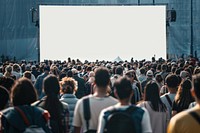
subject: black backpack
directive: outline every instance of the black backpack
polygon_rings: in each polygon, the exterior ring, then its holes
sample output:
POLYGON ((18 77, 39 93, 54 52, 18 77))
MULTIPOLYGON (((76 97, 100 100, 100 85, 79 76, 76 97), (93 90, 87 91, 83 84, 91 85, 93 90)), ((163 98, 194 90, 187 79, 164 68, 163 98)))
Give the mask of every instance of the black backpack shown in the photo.
POLYGON ((136 108, 135 106, 131 106, 125 110, 118 110, 114 109, 114 110, 110 112, 110 114, 107 118, 105 127, 104 132, 107 133, 136 133, 136 129, 134 125, 135 125, 133 119, 132 114, 136 108))

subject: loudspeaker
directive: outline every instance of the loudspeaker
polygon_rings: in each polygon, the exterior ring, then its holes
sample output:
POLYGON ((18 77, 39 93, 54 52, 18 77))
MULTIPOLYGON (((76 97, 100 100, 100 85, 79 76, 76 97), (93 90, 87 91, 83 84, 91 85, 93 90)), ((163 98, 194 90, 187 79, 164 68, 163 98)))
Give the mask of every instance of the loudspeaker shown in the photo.
POLYGON ((176 12, 173 8, 171 11, 171 22, 175 22, 176 20, 176 12))

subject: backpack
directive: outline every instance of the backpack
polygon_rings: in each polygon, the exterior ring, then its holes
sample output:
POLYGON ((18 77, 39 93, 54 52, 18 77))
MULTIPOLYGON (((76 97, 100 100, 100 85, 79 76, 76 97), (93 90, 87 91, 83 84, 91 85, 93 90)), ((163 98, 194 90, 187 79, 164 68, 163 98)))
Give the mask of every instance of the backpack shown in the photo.
POLYGON ((83 103, 84 107, 83 105, 84 114, 84 118, 86 121, 86 123, 87 131, 83 133, 96 133, 96 130, 93 130, 89 129, 89 121, 91 117, 90 106, 89 97, 87 97, 83 99, 83 103))
POLYGON ((46 133, 43 128, 39 126, 36 124, 30 124, 30 123, 24 112, 18 107, 15 107, 15 111, 16 109, 22 118, 27 127, 25 129, 23 132, 24 133, 46 133))
POLYGON ((118 110, 114 109, 114 110, 110 112, 110 114, 107 118, 105 127, 104 132, 107 133, 136 133, 136 130, 134 124, 135 126, 133 119, 132 114, 135 110, 136 108, 135 106, 131 106, 129 107, 125 110, 118 110))
POLYGON ((49 117, 49 113, 46 111, 42 110, 42 109, 27 105, 23 105, 25 106, 17 107, 10 107, 2 111, 1 120, 1 127, 0 132, 3 133, 51 133, 50 127, 49 127, 48 123, 49 117), (28 113, 25 113, 26 112, 28 113))

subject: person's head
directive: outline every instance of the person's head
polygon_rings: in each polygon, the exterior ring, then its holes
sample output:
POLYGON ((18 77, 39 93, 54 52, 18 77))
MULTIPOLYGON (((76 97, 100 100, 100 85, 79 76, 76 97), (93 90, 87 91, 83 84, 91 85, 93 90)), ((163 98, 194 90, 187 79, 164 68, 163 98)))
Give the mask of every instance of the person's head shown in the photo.
POLYGON ((117 66, 115 70, 115 74, 122 75, 123 75, 123 68, 121 66, 117 66))
POLYGON ((188 72, 184 70, 185 71, 181 71, 180 76, 182 79, 183 80, 187 78, 189 78, 189 73, 188 72))
POLYGON ((200 73, 200 67, 196 67, 194 70, 193 74, 196 74, 200 73))
POLYGON ((95 77, 94 79, 95 75, 94 71, 91 71, 88 76, 89 80, 88 78, 88 82, 93 83, 94 83, 95 77))
POLYGON ((73 77, 73 72, 70 70, 68 70, 67 73, 67 77, 73 77))
POLYGON ((30 81, 31 79, 31 72, 29 71, 25 71, 23 77, 25 77, 29 79, 30 81))
POLYGON ((153 71, 152 70, 148 70, 146 74, 147 78, 153 78, 153 71))
POLYGON ((158 64, 156 68, 157 71, 161 71, 161 64, 158 64))
POLYGON ((197 99, 195 100, 200 101, 200 74, 196 74, 195 76, 194 74, 192 80, 193 78, 192 82, 193 84, 192 95, 197 99))
POLYGON ((156 74, 155 78, 158 83, 161 83, 163 80, 162 76, 160 75, 162 74, 156 74))
POLYGON ((51 74, 49 75, 48 76, 44 78, 43 85, 44 91, 47 96, 52 95, 58 95, 60 90, 59 82, 56 76, 51 74))
POLYGON ((167 69, 167 64, 163 64, 162 63, 161 68, 162 71, 166 71, 167 69))
POLYGON ((95 83, 97 87, 105 88, 109 85, 110 81, 110 79, 109 70, 107 68, 103 67, 98 67, 100 68, 95 69, 95 83))
POLYGON ((79 72, 83 70, 82 69, 81 65, 79 65, 78 64, 77 69, 79 72))
POLYGON ((4 76, 7 77, 12 77, 12 73, 11 75, 12 71, 12 67, 13 66, 10 65, 6 66, 4 76))
POLYGON ((190 92, 192 88, 192 84, 190 80, 189 79, 186 79, 182 80, 182 81, 180 85, 179 85, 177 93, 175 99, 176 101, 181 99, 182 98, 186 99, 190 100, 188 99, 193 99, 190 92))
POLYGON ((166 111, 166 107, 165 106, 160 99, 159 91, 159 87, 157 83, 154 81, 152 80, 148 82, 145 87, 144 94, 144 101, 149 101, 150 103, 150 105, 154 111, 166 111))
POLYGON ((34 88, 32 83, 31 82, 31 81, 26 78, 19 78, 21 79, 17 80, 11 91, 11 102, 12 102, 14 106, 25 105, 29 105, 37 100, 37 96, 35 88, 34 88))
POLYGON ((145 69, 143 66, 141 69, 140 67, 140 74, 146 75, 145 74, 146 70, 145 69))
POLYGON ((170 89, 177 90, 178 84, 179 86, 179 81, 178 77, 174 74, 171 74, 167 75, 167 76, 165 80, 165 84, 166 83, 168 89, 170 89))
POLYGON ((6 106, 9 100, 9 93, 6 89, 5 87, 1 86, 0 87, 0 102, 1 100, 0 105, 0 110, 3 110, 6 106))
POLYGON ((127 99, 129 98, 129 101, 132 95, 133 95, 133 91, 131 81, 126 77, 121 77, 119 78, 118 78, 114 84, 115 92, 116 97, 120 100, 127 99))
POLYGON ((0 85, 4 87, 10 92, 12 87, 13 86, 15 82, 13 78, 7 77, 0 77, 0 85))
POLYGON ((125 75, 126 77, 130 79, 131 82, 133 82, 135 78, 136 74, 135 76, 135 71, 134 70, 130 70, 126 72, 125 75))
POLYGON ((144 98, 145 101, 155 101, 159 99, 159 88, 158 84, 154 81, 150 81, 146 84, 144 92, 145 95, 144 98))
POLYGON ((76 92, 77 88, 77 81, 70 77, 66 77, 61 80, 63 81, 60 81, 61 91, 61 93, 66 94, 67 93, 68 94, 72 94, 76 92))
POLYGON ((50 66, 46 65, 45 64, 44 68, 43 68, 45 73, 49 73, 50 71, 50 66))
POLYGON ((20 72, 20 66, 18 64, 14 64, 13 67, 13 71, 20 72))

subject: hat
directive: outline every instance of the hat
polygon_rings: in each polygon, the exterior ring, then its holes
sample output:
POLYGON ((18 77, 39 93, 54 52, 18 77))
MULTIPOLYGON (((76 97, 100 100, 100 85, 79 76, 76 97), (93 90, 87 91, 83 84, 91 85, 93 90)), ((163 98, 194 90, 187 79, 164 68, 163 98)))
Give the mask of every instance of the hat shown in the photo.
POLYGON ((180 76, 182 78, 187 78, 189 75, 190 74, 186 71, 181 71, 180 76))
POLYGON ((176 62, 172 62, 171 65, 176 65, 176 62))
POLYGON ((148 70, 146 74, 146 76, 153 76, 153 74, 152 70, 148 70))
POLYGON ((74 68, 71 70, 73 74, 77 74, 78 73, 77 69, 74 68))
POLYGON ((37 66, 33 65, 32 64, 31 69, 36 68, 36 67, 37 66))

